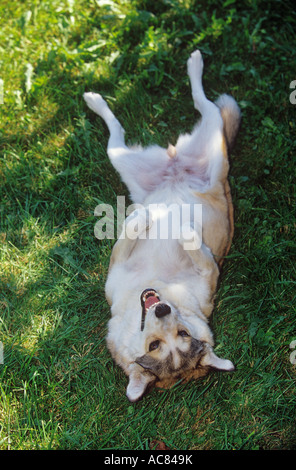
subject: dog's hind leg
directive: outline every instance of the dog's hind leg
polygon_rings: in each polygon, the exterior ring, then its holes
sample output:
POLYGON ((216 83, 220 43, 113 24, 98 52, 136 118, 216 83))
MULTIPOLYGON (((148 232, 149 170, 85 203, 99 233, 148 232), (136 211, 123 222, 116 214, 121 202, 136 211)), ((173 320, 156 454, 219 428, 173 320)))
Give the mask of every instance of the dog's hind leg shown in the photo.
POLYGON ((93 110, 97 114, 103 118, 109 130, 110 134, 108 145, 108 154, 110 157, 109 153, 114 155, 130 151, 125 144, 124 137, 125 132, 120 123, 114 115, 105 101, 100 94, 90 92, 88 93, 84 93, 84 98, 89 108, 93 110))
POLYGON ((193 100, 195 109, 199 111, 204 119, 211 115, 212 120, 216 116, 218 110, 214 103, 207 99, 204 92, 202 84, 203 65, 203 61, 202 56, 199 50, 196 50, 190 57, 187 62, 187 68, 190 81, 193 100))
POLYGON ((224 139, 223 126, 223 120, 218 106, 209 100, 205 95, 202 84, 203 62, 200 51, 197 50, 192 54, 187 63, 188 73, 191 85, 194 107, 200 112, 202 117, 201 121, 194 129, 191 135, 188 134, 179 138, 176 147, 178 154, 190 157, 194 160, 193 164, 200 169, 196 172, 202 183, 206 184, 208 188, 213 187, 218 180, 225 179, 228 169, 228 164, 224 139))
POLYGON ((84 93, 84 98, 89 108, 102 117, 107 125, 110 133, 107 150, 108 155, 113 166, 119 173, 122 179, 127 186, 130 192, 132 200, 137 203, 142 203, 149 192, 153 191, 162 180, 162 175, 166 168, 169 157, 166 149, 156 146, 149 147, 143 150, 141 146, 135 147, 130 147, 125 144, 124 135, 124 130, 117 119, 109 108, 107 103, 99 94, 93 93, 84 93))

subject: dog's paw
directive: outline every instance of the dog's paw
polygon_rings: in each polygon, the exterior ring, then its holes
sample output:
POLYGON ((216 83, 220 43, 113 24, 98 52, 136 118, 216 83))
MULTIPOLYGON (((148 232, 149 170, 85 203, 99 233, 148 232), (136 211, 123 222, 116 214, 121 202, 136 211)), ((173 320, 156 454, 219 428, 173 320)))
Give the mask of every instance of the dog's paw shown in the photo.
POLYGON ((199 50, 195 50, 197 51, 193 52, 187 62, 187 66, 188 74, 191 79, 201 78, 203 70, 203 61, 201 53, 199 50))
POLYGON ((131 239, 141 238, 145 238, 147 232, 151 227, 153 222, 152 218, 152 214, 148 210, 144 208, 140 208, 132 212, 127 218, 125 222, 126 232, 127 237, 131 239))
POLYGON ((191 225, 189 222, 184 224, 181 227, 180 237, 179 241, 182 246, 185 250, 196 250, 200 248, 202 244, 202 241, 197 232, 191 225))
POLYGON ((87 92, 83 94, 83 97, 89 108, 99 115, 103 114, 102 113, 108 106, 106 102, 99 93, 87 92))

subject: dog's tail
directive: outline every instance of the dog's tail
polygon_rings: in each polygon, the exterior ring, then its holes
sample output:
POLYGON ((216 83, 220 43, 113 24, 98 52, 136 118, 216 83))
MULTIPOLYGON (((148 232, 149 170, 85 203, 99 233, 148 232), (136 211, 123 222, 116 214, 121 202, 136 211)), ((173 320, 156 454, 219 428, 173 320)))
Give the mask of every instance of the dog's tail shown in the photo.
POLYGON ((226 94, 222 94, 215 103, 219 108, 221 113, 224 125, 224 131, 227 143, 229 149, 231 149, 235 141, 236 135, 237 135, 241 120, 241 114, 240 109, 237 103, 234 98, 226 94))

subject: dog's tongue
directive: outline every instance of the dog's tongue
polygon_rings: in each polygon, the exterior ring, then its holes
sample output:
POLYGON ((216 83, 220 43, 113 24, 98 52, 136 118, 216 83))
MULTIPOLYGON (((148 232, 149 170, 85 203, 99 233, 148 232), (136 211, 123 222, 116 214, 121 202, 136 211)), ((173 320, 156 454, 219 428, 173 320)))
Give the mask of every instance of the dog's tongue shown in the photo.
POLYGON ((151 306, 160 301, 158 293, 153 289, 146 289, 142 292, 141 297, 141 303, 146 312, 151 306))
POLYGON ((140 298, 141 302, 142 310, 141 327, 141 331, 145 330, 144 329, 145 323, 145 317, 147 313, 147 312, 151 306, 161 301, 160 300, 158 293, 153 289, 149 288, 143 291, 140 298))
POLYGON ((145 309, 148 310, 153 304, 154 306, 154 304, 159 302, 159 297, 155 295, 152 295, 148 297, 145 301, 145 309))

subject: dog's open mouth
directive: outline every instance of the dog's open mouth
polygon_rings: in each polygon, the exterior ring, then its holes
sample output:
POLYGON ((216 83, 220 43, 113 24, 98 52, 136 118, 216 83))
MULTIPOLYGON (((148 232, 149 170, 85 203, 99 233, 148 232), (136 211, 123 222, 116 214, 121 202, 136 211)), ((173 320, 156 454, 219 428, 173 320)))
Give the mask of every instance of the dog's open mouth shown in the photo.
POLYGON ((154 289, 148 288, 150 289, 145 289, 142 293, 140 298, 141 300, 142 312, 141 327, 141 331, 143 331, 145 323, 145 317, 148 310, 151 306, 155 304, 160 302, 160 299, 158 294, 154 289))

